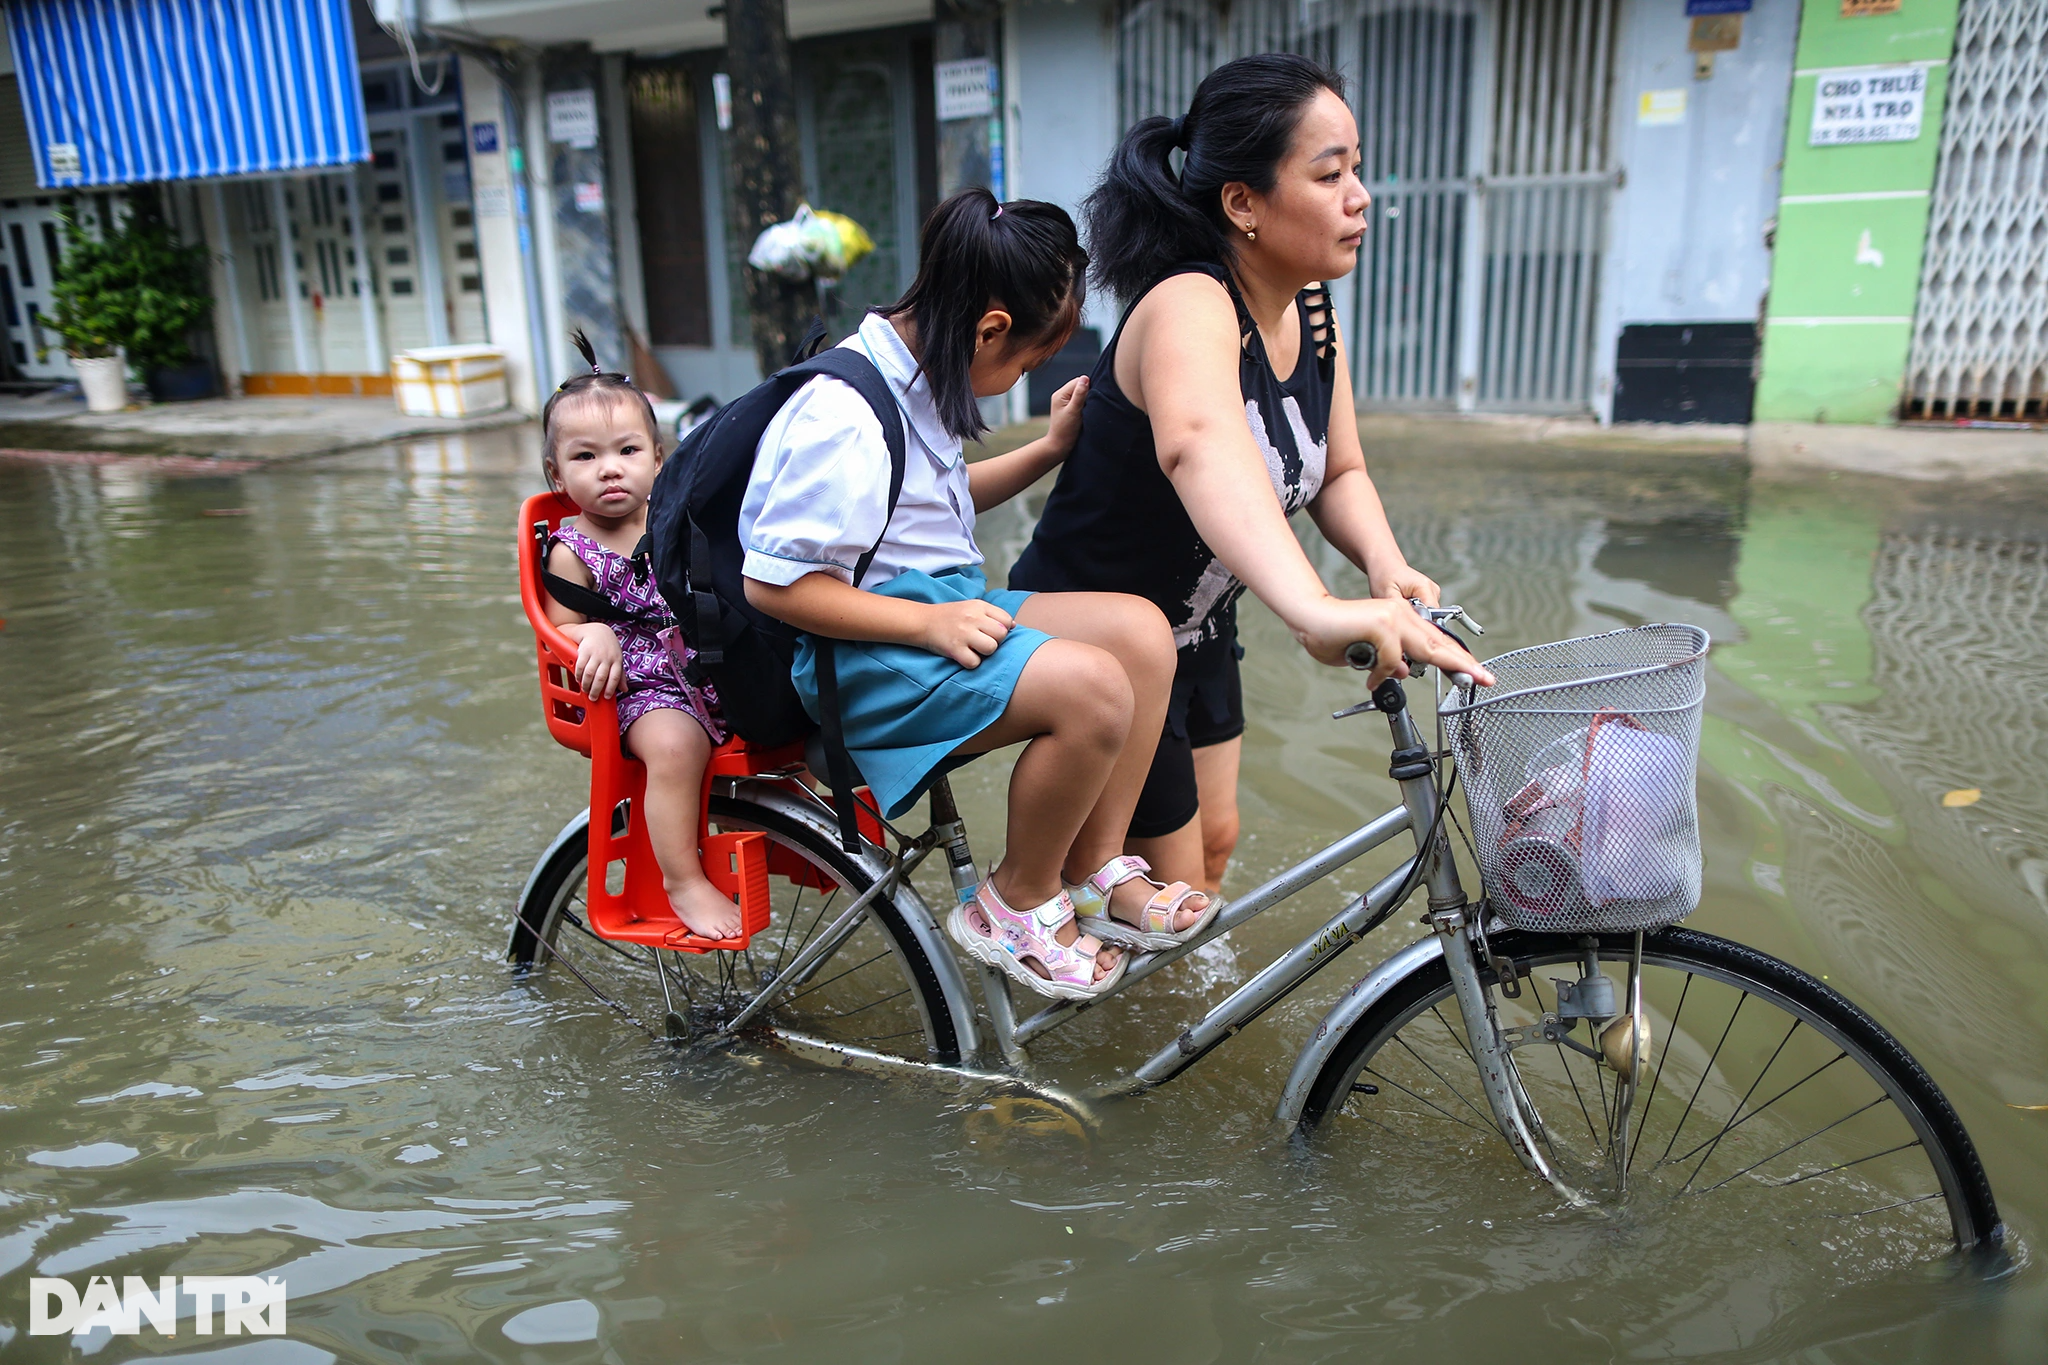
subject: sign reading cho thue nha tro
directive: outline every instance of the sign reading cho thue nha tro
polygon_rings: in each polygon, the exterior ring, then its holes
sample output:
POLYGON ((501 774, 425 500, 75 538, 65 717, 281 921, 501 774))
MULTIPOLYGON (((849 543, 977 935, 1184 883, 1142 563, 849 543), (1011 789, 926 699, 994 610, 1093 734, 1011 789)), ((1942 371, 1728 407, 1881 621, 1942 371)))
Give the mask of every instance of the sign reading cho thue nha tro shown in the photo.
POLYGON ((1912 141, 1920 136, 1927 81, 1926 68, 1916 65, 1828 69, 1818 72, 1809 142, 1813 146, 1912 141))

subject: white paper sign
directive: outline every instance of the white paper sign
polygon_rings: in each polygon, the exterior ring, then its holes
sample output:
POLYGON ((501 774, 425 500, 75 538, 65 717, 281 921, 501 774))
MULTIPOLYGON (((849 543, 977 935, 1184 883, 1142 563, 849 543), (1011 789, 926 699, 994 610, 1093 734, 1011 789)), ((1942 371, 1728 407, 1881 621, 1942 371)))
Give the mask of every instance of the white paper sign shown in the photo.
POLYGON ((1835 68, 1818 73, 1809 145, 1818 146, 1863 143, 1914 141, 1920 136, 1926 87, 1926 69, 1918 66, 1835 68))
POLYGON ((589 148, 597 145, 598 137, 597 105, 593 89, 550 92, 546 100, 546 118, 548 138, 552 142, 566 143, 575 148, 589 148))
POLYGON ((940 121, 984 117, 994 113, 994 63, 985 58, 937 63, 934 68, 936 92, 936 116, 940 121))
POLYGON ((1639 126, 1665 126, 1681 124, 1685 121, 1687 105, 1687 91, 1683 88, 1643 90, 1639 96, 1638 117, 1639 126))

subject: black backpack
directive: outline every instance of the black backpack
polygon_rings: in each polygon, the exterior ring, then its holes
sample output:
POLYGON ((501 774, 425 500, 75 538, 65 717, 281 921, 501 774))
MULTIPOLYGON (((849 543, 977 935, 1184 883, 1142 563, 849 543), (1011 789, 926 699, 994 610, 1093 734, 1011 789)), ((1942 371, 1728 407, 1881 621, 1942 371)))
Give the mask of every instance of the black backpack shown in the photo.
MULTIPOLYGON (((893 517, 905 473, 905 427, 894 394, 872 360, 848 348, 832 348, 780 371, 690 429, 658 473, 649 499, 648 542, 655 581, 697 657, 694 666, 718 691, 725 722, 735 734, 766 747, 794 743, 822 728, 828 769, 845 848, 857 852, 858 836, 852 791, 857 781, 841 735, 832 641, 816 638, 821 724, 811 722, 790 679, 798 631, 754 609, 745 596, 737 521, 761 438, 773 419, 802 386, 820 374, 838 378, 862 395, 880 422, 891 460, 887 517, 893 517)), ((852 582, 861 584, 880 541, 858 560, 852 582)))

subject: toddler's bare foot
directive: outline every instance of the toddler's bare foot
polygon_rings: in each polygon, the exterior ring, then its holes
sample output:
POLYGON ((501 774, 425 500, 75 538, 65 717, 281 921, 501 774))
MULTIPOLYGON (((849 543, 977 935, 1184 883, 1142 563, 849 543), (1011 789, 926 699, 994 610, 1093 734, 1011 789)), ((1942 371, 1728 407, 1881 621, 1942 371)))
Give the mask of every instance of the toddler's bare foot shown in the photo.
POLYGON ((671 907, 691 932, 701 938, 714 940, 734 938, 740 933, 743 922, 739 906, 719 891, 707 880, 699 880, 668 888, 671 907))

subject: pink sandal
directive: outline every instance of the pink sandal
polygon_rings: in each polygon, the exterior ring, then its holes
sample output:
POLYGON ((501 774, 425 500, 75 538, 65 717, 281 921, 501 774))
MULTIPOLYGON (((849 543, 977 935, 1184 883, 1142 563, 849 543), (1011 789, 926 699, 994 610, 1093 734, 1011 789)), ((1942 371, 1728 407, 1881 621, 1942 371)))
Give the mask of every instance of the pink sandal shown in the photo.
POLYGON ((976 961, 995 968, 1037 992, 1060 999, 1086 1000, 1104 995, 1121 981, 1129 956, 1121 954, 1115 967, 1099 981, 1095 979, 1095 952, 1081 947, 1090 941, 1085 934, 1070 944, 1059 944, 1055 934, 1076 916, 1073 903, 1065 892, 1032 909, 1021 912, 1010 907, 995 890, 990 879, 982 881, 972 900, 956 906, 947 919, 948 934, 976 961), (1035 961, 1048 975, 1032 970, 1035 961))
POLYGON ((1110 944, 1153 950, 1175 947, 1191 941, 1207 929, 1221 909, 1224 900, 1178 881, 1168 885, 1149 878, 1150 866, 1145 859, 1124 855, 1112 858, 1080 886, 1068 890, 1081 916, 1079 923, 1084 932, 1110 944), (1109 900, 1114 887, 1133 879, 1143 880, 1156 889, 1142 910, 1142 918, 1136 927, 1117 919, 1110 913, 1109 900), (1177 932, 1172 929, 1174 918, 1192 896, 1204 896, 1208 902, 1194 922, 1177 932))

